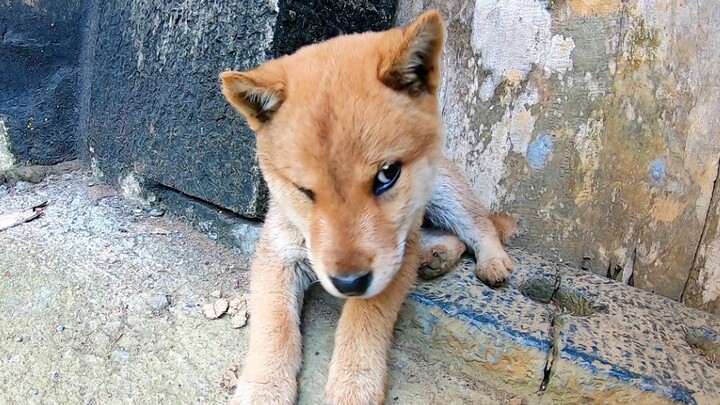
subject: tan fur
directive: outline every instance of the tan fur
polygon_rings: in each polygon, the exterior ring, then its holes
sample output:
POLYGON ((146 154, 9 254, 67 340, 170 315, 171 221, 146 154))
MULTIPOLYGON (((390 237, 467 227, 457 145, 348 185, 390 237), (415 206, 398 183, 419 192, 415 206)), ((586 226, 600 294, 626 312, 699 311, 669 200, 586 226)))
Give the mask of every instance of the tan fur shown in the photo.
POLYGON ((515 218, 507 214, 499 213, 492 213, 489 217, 496 229, 498 237, 503 244, 507 244, 512 237, 517 233, 517 222, 515 218))
MULTIPOLYGON (((224 94, 257 134, 258 161, 270 191, 271 202, 252 268, 250 304, 251 317, 249 349, 232 404, 294 404, 302 352, 299 320, 303 292, 309 283, 318 281, 333 295, 346 298, 333 284, 330 278, 372 273, 372 283, 362 296, 348 298, 339 322, 326 390, 328 404, 378 404, 384 402, 387 356, 397 315, 421 264, 421 225, 426 209, 430 221, 457 235, 451 260, 457 260, 462 242, 477 257, 479 278, 493 284, 508 276, 512 264, 498 238, 507 234, 504 222, 492 219, 473 194, 466 181, 442 155, 444 138, 437 96, 440 77, 440 56, 444 39, 444 25, 438 13, 427 12, 407 28, 375 33, 343 36, 298 50, 295 54, 267 62, 253 71, 221 73, 224 94), (401 161, 401 174, 395 186, 379 196, 372 193, 373 183, 383 164, 401 161)), ((425 246, 437 252, 439 246, 425 246)))

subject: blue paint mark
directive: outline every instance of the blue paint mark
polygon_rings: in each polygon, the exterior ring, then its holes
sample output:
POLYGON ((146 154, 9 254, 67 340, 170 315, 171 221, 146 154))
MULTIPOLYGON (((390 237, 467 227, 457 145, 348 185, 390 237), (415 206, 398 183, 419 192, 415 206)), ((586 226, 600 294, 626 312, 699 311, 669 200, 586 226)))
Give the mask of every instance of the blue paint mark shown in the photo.
POLYGON ((540 170, 544 168, 549 158, 553 151, 554 146, 552 137, 549 134, 543 133, 528 145, 526 157, 530 167, 535 170, 540 170))
POLYGON ((659 381, 653 378, 644 376, 622 368, 610 363, 596 355, 583 352, 574 347, 565 347, 561 353, 561 357, 578 363, 595 374, 602 374, 606 373, 612 377, 635 386, 643 391, 656 393, 664 397, 689 405, 698 405, 692 395, 693 393, 685 387, 679 386, 668 381, 659 381), (603 365, 598 368, 598 364, 603 365))
MULTIPOLYGON (((479 329, 491 328, 518 342, 522 345, 531 347, 543 352, 550 351, 550 342, 546 339, 535 336, 530 333, 516 330, 510 327, 496 313, 485 313, 477 309, 477 302, 465 295, 460 299, 454 298, 449 294, 441 294, 435 290, 425 290, 417 287, 409 296, 421 305, 438 308, 447 315, 479 329)), ((669 379, 661 380, 639 374, 614 364, 610 363, 599 355, 597 347, 593 346, 587 351, 569 345, 561 350, 561 357, 565 359, 576 363, 595 374, 604 374, 634 386, 643 391, 656 393, 662 396, 684 404, 697 405, 692 391, 680 385, 672 383, 669 379)), ((461 284, 471 282, 460 277, 451 275, 446 277, 455 278, 452 282, 461 284)), ((422 325, 423 333, 427 333, 437 325, 422 325)), ((495 300, 503 299, 499 294, 491 298, 495 300)), ((473 274, 468 276, 474 278, 473 274)))
POLYGON ((652 178, 655 182, 660 182, 664 180, 665 176, 665 171, 666 165, 664 157, 660 157, 651 163, 650 169, 650 173, 652 178))

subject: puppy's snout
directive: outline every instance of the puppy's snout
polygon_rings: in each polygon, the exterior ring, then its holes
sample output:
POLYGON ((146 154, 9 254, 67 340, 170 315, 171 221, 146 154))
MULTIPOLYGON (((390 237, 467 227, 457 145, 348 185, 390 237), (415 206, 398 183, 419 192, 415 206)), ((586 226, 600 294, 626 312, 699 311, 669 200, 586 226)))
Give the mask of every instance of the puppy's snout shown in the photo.
POLYGON ((370 285, 372 280, 372 273, 368 271, 364 271, 360 272, 356 272, 334 277, 330 277, 332 282, 332 283, 339 292, 347 296, 358 296, 364 294, 370 285))

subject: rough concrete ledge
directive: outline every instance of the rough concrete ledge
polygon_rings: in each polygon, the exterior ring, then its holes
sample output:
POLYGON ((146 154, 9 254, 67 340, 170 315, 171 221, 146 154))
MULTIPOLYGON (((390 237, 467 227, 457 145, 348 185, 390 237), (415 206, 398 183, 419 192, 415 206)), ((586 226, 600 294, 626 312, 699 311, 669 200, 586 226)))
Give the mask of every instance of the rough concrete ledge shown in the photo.
POLYGON ((465 360, 467 366, 486 372, 501 383, 515 385, 515 391, 523 391, 531 401, 539 403, 656 404, 664 403, 717 404, 720 397, 720 366, 718 362, 720 319, 710 314, 689 308, 669 299, 620 284, 611 280, 564 266, 550 265, 517 249, 510 251, 519 265, 506 286, 497 290, 486 287, 473 278, 471 260, 466 260, 448 276, 432 282, 421 282, 412 294, 408 305, 412 311, 403 321, 415 323, 421 331, 451 354, 465 360))
MULTIPOLYGON (((519 249, 510 249, 518 265, 506 286, 497 289, 489 288, 474 278, 471 259, 465 259, 447 276, 428 282, 420 281, 408 300, 399 322, 404 325, 413 325, 417 334, 443 348, 448 355, 443 360, 471 375, 497 383, 514 392, 523 393, 528 403, 637 404, 679 403, 704 405, 717 404, 720 397, 720 318, 688 307, 668 299, 563 265, 550 264, 519 249)), ((244 252, 254 245, 260 225, 220 211, 217 208, 194 200, 190 216, 182 201, 186 196, 172 194, 170 211, 188 219, 210 235, 218 235, 221 242, 237 246, 244 252)), ((316 288, 311 294, 339 303, 316 288)))

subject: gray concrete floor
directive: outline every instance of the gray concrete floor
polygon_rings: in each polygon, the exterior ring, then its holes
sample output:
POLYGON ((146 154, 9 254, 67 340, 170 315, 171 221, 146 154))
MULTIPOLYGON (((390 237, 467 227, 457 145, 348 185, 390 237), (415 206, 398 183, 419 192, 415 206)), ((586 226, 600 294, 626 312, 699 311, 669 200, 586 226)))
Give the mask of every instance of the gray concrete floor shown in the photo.
MULTIPOLYGON (((183 223, 137 203, 122 198, 118 190, 98 183, 83 171, 51 176, 37 184, 21 183, 7 190, 0 185, 0 213, 21 209, 49 200, 49 208, 42 218, 0 232, 0 403, 68 404, 165 403, 224 403, 231 393, 220 387, 221 375, 232 366, 240 365, 246 349, 247 329, 233 329, 227 317, 209 321, 201 313, 202 305, 214 300, 209 293, 219 289, 229 298, 245 295, 248 276, 247 258, 221 245, 183 223)), ((442 353, 420 341, 406 338, 401 329, 391 355, 389 404, 492 404, 519 403, 518 399, 441 363, 442 353)), ((300 404, 320 404, 339 310, 323 300, 312 300, 305 306, 305 365, 300 380, 300 404)))

